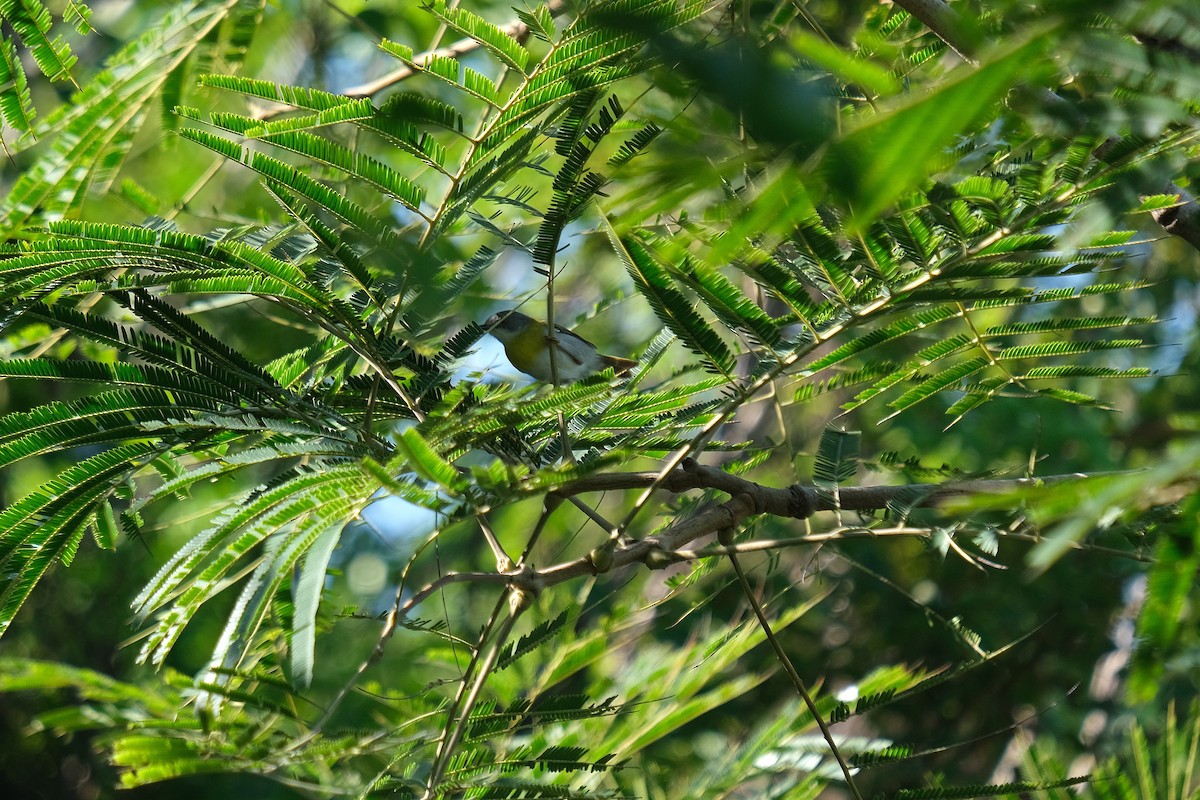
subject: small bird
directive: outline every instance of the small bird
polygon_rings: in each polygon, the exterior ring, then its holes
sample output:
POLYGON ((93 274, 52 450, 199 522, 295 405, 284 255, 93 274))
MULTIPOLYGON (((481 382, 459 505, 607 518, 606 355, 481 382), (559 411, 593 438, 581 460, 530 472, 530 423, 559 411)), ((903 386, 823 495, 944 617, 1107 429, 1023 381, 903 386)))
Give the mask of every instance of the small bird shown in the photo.
MULTIPOLYGON (((502 343, 509 361, 520 371, 546 383, 553 383, 547 325, 515 310, 497 312, 487 319, 483 326, 502 343)), ((633 360, 599 353, 595 345, 567 329, 556 325, 556 348, 555 367, 559 384, 569 384, 611 367, 617 375, 628 374, 638 362, 633 360)))

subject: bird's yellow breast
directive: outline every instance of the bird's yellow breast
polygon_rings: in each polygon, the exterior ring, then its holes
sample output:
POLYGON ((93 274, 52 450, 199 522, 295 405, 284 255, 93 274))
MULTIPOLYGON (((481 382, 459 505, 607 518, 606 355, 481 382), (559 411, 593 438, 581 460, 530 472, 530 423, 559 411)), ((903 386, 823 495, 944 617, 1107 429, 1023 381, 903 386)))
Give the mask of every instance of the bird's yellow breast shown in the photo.
POLYGON ((537 323, 516 334, 506 337, 505 350, 509 360, 517 369, 547 383, 552 382, 552 373, 556 371, 559 383, 571 383, 599 371, 601 367, 595 348, 583 340, 563 330, 557 334, 556 356, 553 371, 550 360, 550 349, 545 327, 537 323))

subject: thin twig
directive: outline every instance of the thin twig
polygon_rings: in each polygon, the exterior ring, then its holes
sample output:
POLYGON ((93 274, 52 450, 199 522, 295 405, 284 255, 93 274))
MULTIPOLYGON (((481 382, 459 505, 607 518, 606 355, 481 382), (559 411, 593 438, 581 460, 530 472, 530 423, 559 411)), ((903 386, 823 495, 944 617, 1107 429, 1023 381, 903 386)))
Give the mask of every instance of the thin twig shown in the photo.
POLYGON ((512 598, 518 596, 510 591, 501 596, 497 606, 485 626, 466 672, 458 694, 448 712, 447 724, 433 761, 422 800, 433 800, 437 795, 437 786, 444 774, 445 768, 464 732, 471 713, 508 637, 526 605, 518 601, 512 602, 512 598), (506 603, 509 603, 509 613, 504 617, 483 658, 478 658, 506 603))
POLYGON ((290 751, 296 749, 317 736, 329 722, 344 700, 357 685, 359 680, 366 671, 382 658, 387 643, 398 628, 401 620, 414 606, 409 598, 407 605, 404 601, 409 573, 424 550, 438 539, 436 532, 417 547, 403 569, 395 594, 393 605, 385 617, 384 625, 370 654, 362 660, 354 673, 343 683, 326 708, 324 713, 314 726, 304 735, 295 740, 286 750, 290 751))
POLYGON ((597 511, 574 495, 568 495, 567 499, 607 533, 611 533, 616 527, 597 511))
POLYGON ((735 571, 744 594, 777 658, 817 724, 841 770, 848 786, 856 800, 863 800, 863 796, 854 781, 851 769, 840 751, 828 725, 801 677, 774 633, 761 605, 756 597, 738 557, 735 552, 729 552, 728 557, 735 571))
POLYGON ((502 546, 483 513, 476 513, 476 519, 482 532, 497 561, 497 572, 506 573, 513 569, 514 563, 502 546))
POLYGON ((553 493, 547 495, 543 502, 543 510, 525 546, 517 564, 518 568, 525 568, 535 546, 550 517, 563 501, 562 497, 553 493))
POLYGON ((840 552, 841 557, 853 568, 869 576, 875 581, 899 594, 926 615, 938 621, 962 646, 971 651, 976 658, 986 658, 989 652, 981 646, 981 642, 967 631, 954 619, 948 619, 928 604, 919 600, 910 592, 891 579, 861 562, 840 552))

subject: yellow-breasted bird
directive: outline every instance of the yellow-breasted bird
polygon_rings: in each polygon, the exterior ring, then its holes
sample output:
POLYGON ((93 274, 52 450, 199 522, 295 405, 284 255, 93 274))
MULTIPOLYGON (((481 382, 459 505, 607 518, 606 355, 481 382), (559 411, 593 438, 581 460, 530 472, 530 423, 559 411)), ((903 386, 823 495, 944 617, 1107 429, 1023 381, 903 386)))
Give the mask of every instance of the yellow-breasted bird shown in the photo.
MULTIPOLYGON (((483 326, 503 345, 509 361, 520 371, 546 383, 553 383, 550 355, 550 343, 546 324, 514 310, 497 312, 487 319, 483 326)), ((562 326, 556 325, 556 348, 555 367, 559 384, 569 384, 611 367, 618 376, 630 372, 637 363, 633 360, 599 353, 595 345, 562 326)))

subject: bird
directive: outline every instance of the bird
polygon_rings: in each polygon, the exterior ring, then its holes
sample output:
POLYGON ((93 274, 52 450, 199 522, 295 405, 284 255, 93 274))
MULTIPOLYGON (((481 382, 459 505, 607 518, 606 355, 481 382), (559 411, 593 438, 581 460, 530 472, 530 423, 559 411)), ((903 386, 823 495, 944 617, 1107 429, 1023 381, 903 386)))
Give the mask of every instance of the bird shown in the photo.
POLYGON ((595 345, 564 327, 555 325, 556 355, 553 372, 550 357, 550 342, 546 324, 514 310, 505 310, 492 315, 485 321, 484 326, 492 336, 502 343, 509 361, 520 371, 544 383, 553 383, 556 374, 558 384, 572 383, 611 367, 618 376, 629 373, 638 363, 634 360, 599 353, 595 345))

